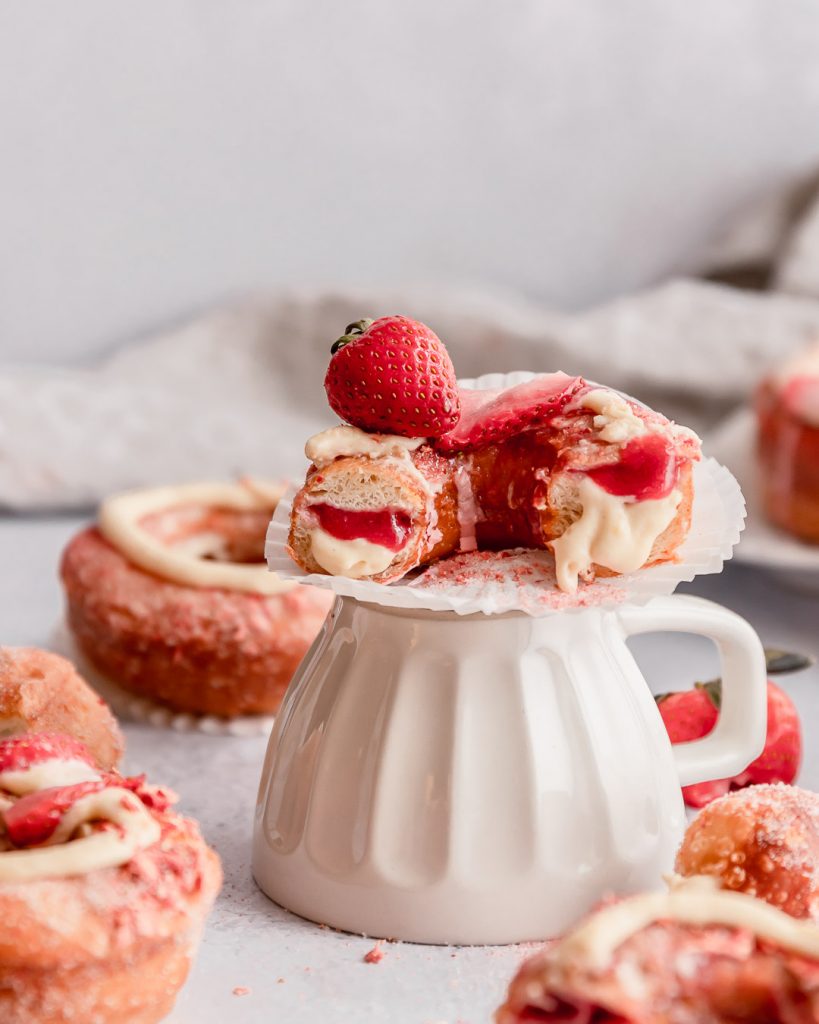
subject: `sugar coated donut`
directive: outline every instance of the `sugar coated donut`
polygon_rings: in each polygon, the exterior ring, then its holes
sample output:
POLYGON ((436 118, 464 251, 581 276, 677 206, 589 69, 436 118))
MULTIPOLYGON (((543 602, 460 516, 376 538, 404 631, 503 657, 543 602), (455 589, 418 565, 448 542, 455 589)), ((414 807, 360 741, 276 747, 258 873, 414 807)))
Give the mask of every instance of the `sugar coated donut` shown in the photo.
POLYGON ((754 404, 757 422, 758 481, 766 515, 773 524, 806 542, 819 543, 819 343, 815 342, 791 356, 764 378, 757 391, 754 404))
POLYGON ((568 934, 525 962, 511 983, 506 1000, 496 1015, 496 1024, 699 1024, 812 1024, 819 1019, 819 929, 810 922, 798 921, 760 900, 744 894, 721 890, 713 878, 684 879, 667 893, 653 892, 627 898, 594 912, 568 934))
POLYGON ((819 923, 819 794, 795 787, 778 784, 754 786, 729 794, 709 804, 689 826, 677 857, 676 870, 681 875, 714 875, 723 887, 757 896, 797 918, 809 918, 819 923))
POLYGON ((167 1016, 187 975, 207 914, 222 882, 218 856, 206 846, 195 823, 171 811, 172 796, 168 791, 95 767, 90 751, 71 736, 29 734, 0 741, 0 1020, 8 1024, 153 1024, 167 1016))
POLYGON ((81 650, 94 666, 118 685, 184 712, 232 717, 243 714, 276 712, 293 673, 319 629, 333 600, 331 594, 282 582, 263 565, 264 536, 280 491, 252 483, 190 485, 133 492, 110 499, 101 509, 99 524, 76 535, 63 553, 61 574, 67 600, 68 623, 81 650))
POLYGON ((114 768, 120 761, 123 750, 123 739, 116 721, 105 703, 78 674, 69 661, 55 654, 34 648, 16 648, 2 647, 0 651, 0 738, 22 732, 52 732, 65 733, 82 741, 91 752, 97 764, 104 769, 114 768))

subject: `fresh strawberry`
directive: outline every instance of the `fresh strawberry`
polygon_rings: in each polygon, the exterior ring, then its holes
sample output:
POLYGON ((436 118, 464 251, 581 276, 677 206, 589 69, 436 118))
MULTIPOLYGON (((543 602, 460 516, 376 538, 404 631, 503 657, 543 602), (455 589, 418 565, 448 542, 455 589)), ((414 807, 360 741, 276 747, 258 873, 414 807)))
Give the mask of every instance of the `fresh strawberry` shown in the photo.
POLYGON ((2 813, 7 836, 15 846, 24 847, 36 845, 47 841, 58 826, 63 814, 81 798, 104 789, 107 784, 101 780, 80 783, 73 785, 42 790, 23 797, 2 813))
MULTIPOLYGON (((769 680, 767 686, 767 706, 768 720, 765 746, 762 753, 744 772, 732 778, 705 782, 682 788, 684 800, 691 807, 700 808, 731 790, 757 784, 777 782, 792 783, 798 774, 802 752, 801 724, 795 706, 787 694, 769 680)), ((709 734, 717 722, 721 700, 721 680, 714 680, 704 684, 698 683, 693 690, 667 694, 657 698, 660 713, 672 744, 699 739, 709 734)), ((811 664, 810 659, 773 650, 765 652, 769 674, 796 671, 811 664)))
POLYGON ((461 392, 461 417, 456 427, 437 440, 435 447, 444 452, 464 451, 503 440, 525 429, 546 424, 554 417, 560 414, 576 393, 586 386, 582 378, 569 376, 561 372, 536 376, 531 380, 500 391, 465 390, 461 392))
POLYGON ((330 406, 344 420, 365 431, 382 432, 412 437, 438 437, 455 427, 460 414, 459 392, 453 366, 443 343, 427 326, 397 314, 374 320, 364 319, 348 326, 345 334, 332 345, 332 356, 325 379, 325 388, 330 406))
POLYGON ((72 737, 64 734, 36 733, 16 735, 0 742, 0 772, 24 770, 34 764, 38 764, 51 760, 82 760, 90 765, 94 764, 92 756, 84 744, 72 737))

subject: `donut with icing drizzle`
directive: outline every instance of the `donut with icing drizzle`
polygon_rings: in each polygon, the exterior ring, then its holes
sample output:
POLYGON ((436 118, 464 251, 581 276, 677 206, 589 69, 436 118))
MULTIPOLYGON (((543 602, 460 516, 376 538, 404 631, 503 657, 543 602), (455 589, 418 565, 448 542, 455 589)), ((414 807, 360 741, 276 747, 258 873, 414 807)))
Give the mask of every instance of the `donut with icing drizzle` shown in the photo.
POLYGON ((202 840, 195 823, 171 811, 173 795, 138 778, 125 778, 96 766, 90 752, 74 738, 60 735, 31 734, 0 741, 0 1019, 6 1024, 121 1024, 154 1024, 168 1014, 189 969, 204 921, 221 884, 220 861, 202 840))
POLYGON ((331 595, 285 583, 267 570, 263 560, 264 536, 282 488, 247 481, 236 484, 192 484, 131 492, 109 498, 100 509, 98 525, 76 535, 63 553, 61 575, 66 597, 68 625, 84 655, 106 677, 125 688, 182 712, 231 718, 239 715, 276 712, 293 672, 321 626, 332 601, 331 595))

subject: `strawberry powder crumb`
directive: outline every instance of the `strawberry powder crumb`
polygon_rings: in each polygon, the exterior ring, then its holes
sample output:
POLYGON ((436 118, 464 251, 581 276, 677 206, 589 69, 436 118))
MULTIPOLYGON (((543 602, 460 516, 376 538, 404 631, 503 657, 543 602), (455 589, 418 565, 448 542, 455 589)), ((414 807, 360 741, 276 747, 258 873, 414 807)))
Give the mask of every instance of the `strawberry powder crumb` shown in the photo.
POLYGON ((370 964, 378 964, 383 960, 384 954, 381 948, 381 943, 377 942, 373 948, 367 952, 363 958, 363 962, 370 964))
POLYGON ((237 986, 232 990, 233 996, 245 996, 251 994, 251 988, 244 986, 237 986))

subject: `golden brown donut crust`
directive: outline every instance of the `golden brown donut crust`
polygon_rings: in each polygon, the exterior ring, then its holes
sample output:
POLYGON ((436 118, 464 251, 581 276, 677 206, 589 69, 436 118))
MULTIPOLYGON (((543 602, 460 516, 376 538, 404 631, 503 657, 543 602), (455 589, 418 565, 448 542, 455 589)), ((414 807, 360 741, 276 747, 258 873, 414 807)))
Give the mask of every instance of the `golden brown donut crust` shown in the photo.
POLYGON ((79 675, 73 665, 63 657, 40 649, 2 647, 0 651, 0 736, 26 732, 63 733, 74 737, 86 745, 100 767, 109 770, 116 767, 122 757, 124 742, 118 725, 109 708, 79 675))
POLYGON ((187 975, 204 922, 222 881, 218 856, 205 845, 194 822, 169 812, 153 812, 164 828, 160 842, 138 853, 123 867, 94 871, 84 876, 22 884, 0 883, 0 1019, 5 1024, 154 1024, 168 1013, 187 975))
POLYGON ((94 527, 75 535, 62 556, 61 575, 66 594, 69 625, 83 653, 97 669, 121 686, 181 711, 230 717, 252 713, 271 713, 277 710, 292 675, 321 626, 332 603, 332 594, 298 586, 285 593, 273 595, 182 586, 140 570, 104 539, 94 527))
POLYGON ((722 887, 755 896, 768 902, 796 918, 808 918, 819 922, 819 795, 807 790, 782 784, 752 786, 729 794, 710 803, 689 826, 677 856, 675 870, 682 875, 708 874, 717 877, 722 887))

